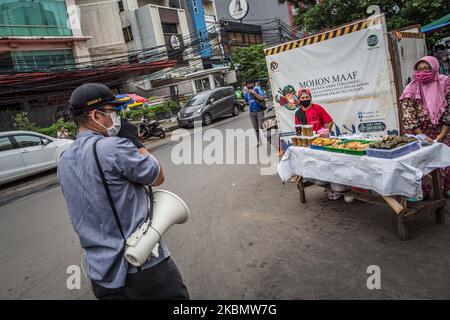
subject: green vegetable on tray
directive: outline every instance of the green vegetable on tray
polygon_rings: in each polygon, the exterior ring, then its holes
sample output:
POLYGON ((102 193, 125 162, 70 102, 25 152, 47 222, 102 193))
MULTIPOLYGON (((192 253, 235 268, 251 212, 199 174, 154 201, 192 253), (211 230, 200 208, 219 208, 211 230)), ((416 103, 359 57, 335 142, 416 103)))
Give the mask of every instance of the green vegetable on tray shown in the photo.
POLYGON ((409 144, 409 143, 417 141, 417 139, 413 137, 406 136, 402 136, 390 135, 389 136, 380 141, 370 143, 369 147, 375 149, 379 149, 390 150, 409 144))

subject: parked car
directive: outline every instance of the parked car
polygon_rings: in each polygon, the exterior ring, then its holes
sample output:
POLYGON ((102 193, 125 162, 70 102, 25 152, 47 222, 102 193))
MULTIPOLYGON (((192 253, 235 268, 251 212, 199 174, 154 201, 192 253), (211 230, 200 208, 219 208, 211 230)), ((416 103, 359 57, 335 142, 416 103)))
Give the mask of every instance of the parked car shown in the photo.
POLYGON ((50 169, 55 168, 63 151, 69 147, 73 141, 69 139, 58 139, 34 132, 24 131, 9 131, 5 132, 0 132, 0 184, 2 184, 41 172, 50 169))
POLYGON ((187 127, 194 124, 195 121, 202 121, 204 126, 211 124, 214 119, 231 114, 235 116, 239 114, 239 105, 238 105, 233 87, 221 87, 201 92, 193 96, 179 112, 177 118, 179 125, 183 127, 187 127))

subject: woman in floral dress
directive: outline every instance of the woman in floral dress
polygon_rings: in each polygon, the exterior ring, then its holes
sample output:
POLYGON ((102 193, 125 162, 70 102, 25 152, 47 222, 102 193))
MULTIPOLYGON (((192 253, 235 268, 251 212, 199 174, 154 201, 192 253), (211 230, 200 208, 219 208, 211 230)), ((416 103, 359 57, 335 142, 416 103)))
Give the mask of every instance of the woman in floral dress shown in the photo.
MULTIPOLYGON (((439 62, 435 57, 429 56, 425 56, 416 63, 414 69, 414 79, 405 89, 400 98, 403 115, 403 125, 406 133, 415 134, 424 134, 439 143, 444 143, 450 147, 450 139, 448 134, 450 123, 450 77, 439 74, 439 62)), ((444 193, 448 194, 450 179, 450 167, 441 170, 443 178, 444 193)), ((423 180, 422 186, 424 195, 429 195, 431 190, 431 186, 429 182, 423 180)))

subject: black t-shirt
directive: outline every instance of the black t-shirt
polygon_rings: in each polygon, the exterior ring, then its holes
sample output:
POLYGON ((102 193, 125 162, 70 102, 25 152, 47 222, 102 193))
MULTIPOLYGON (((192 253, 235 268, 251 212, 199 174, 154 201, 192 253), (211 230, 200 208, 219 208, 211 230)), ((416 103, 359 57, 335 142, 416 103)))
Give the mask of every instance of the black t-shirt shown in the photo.
POLYGON ((137 126, 131 123, 126 119, 125 118, 121 118, 121 129, 118 134, 118 137, 125 138, 129 139, 138 149, 144 147, 144 146, 140 140, 137 126))

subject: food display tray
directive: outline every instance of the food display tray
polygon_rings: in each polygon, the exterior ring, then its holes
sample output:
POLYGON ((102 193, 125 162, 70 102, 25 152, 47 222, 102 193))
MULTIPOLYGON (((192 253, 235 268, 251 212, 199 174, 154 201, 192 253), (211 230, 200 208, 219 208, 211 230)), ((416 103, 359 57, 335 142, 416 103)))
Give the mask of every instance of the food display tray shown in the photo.
MULTIPOLYGON (((363 156, 366 155, 366 150, 360 150, 362 151, 357 150, 343 149, 339 149, 331 147, 325 147, 325 150, 328 151, 332 152, 341 153, 359 156, 363 156)), ((343 140, 340 144, 351 142, 360 142, 364 144, 368 144, 374 141, 358 140, 343 140)))
POLYGON ((367 151, 367 156, 380 158, 391 159, 399 157, 409 153, 420 149, 420 141, 418 140, 413 142, 412 142, 403 146, 393 149, 390 150, 380 149, 369 148, 365 151, 367 151))
POLYGON ((312 143, 310 146, 311 149, 320 150, 325 150, 325 146, 313 145, 312 143))

